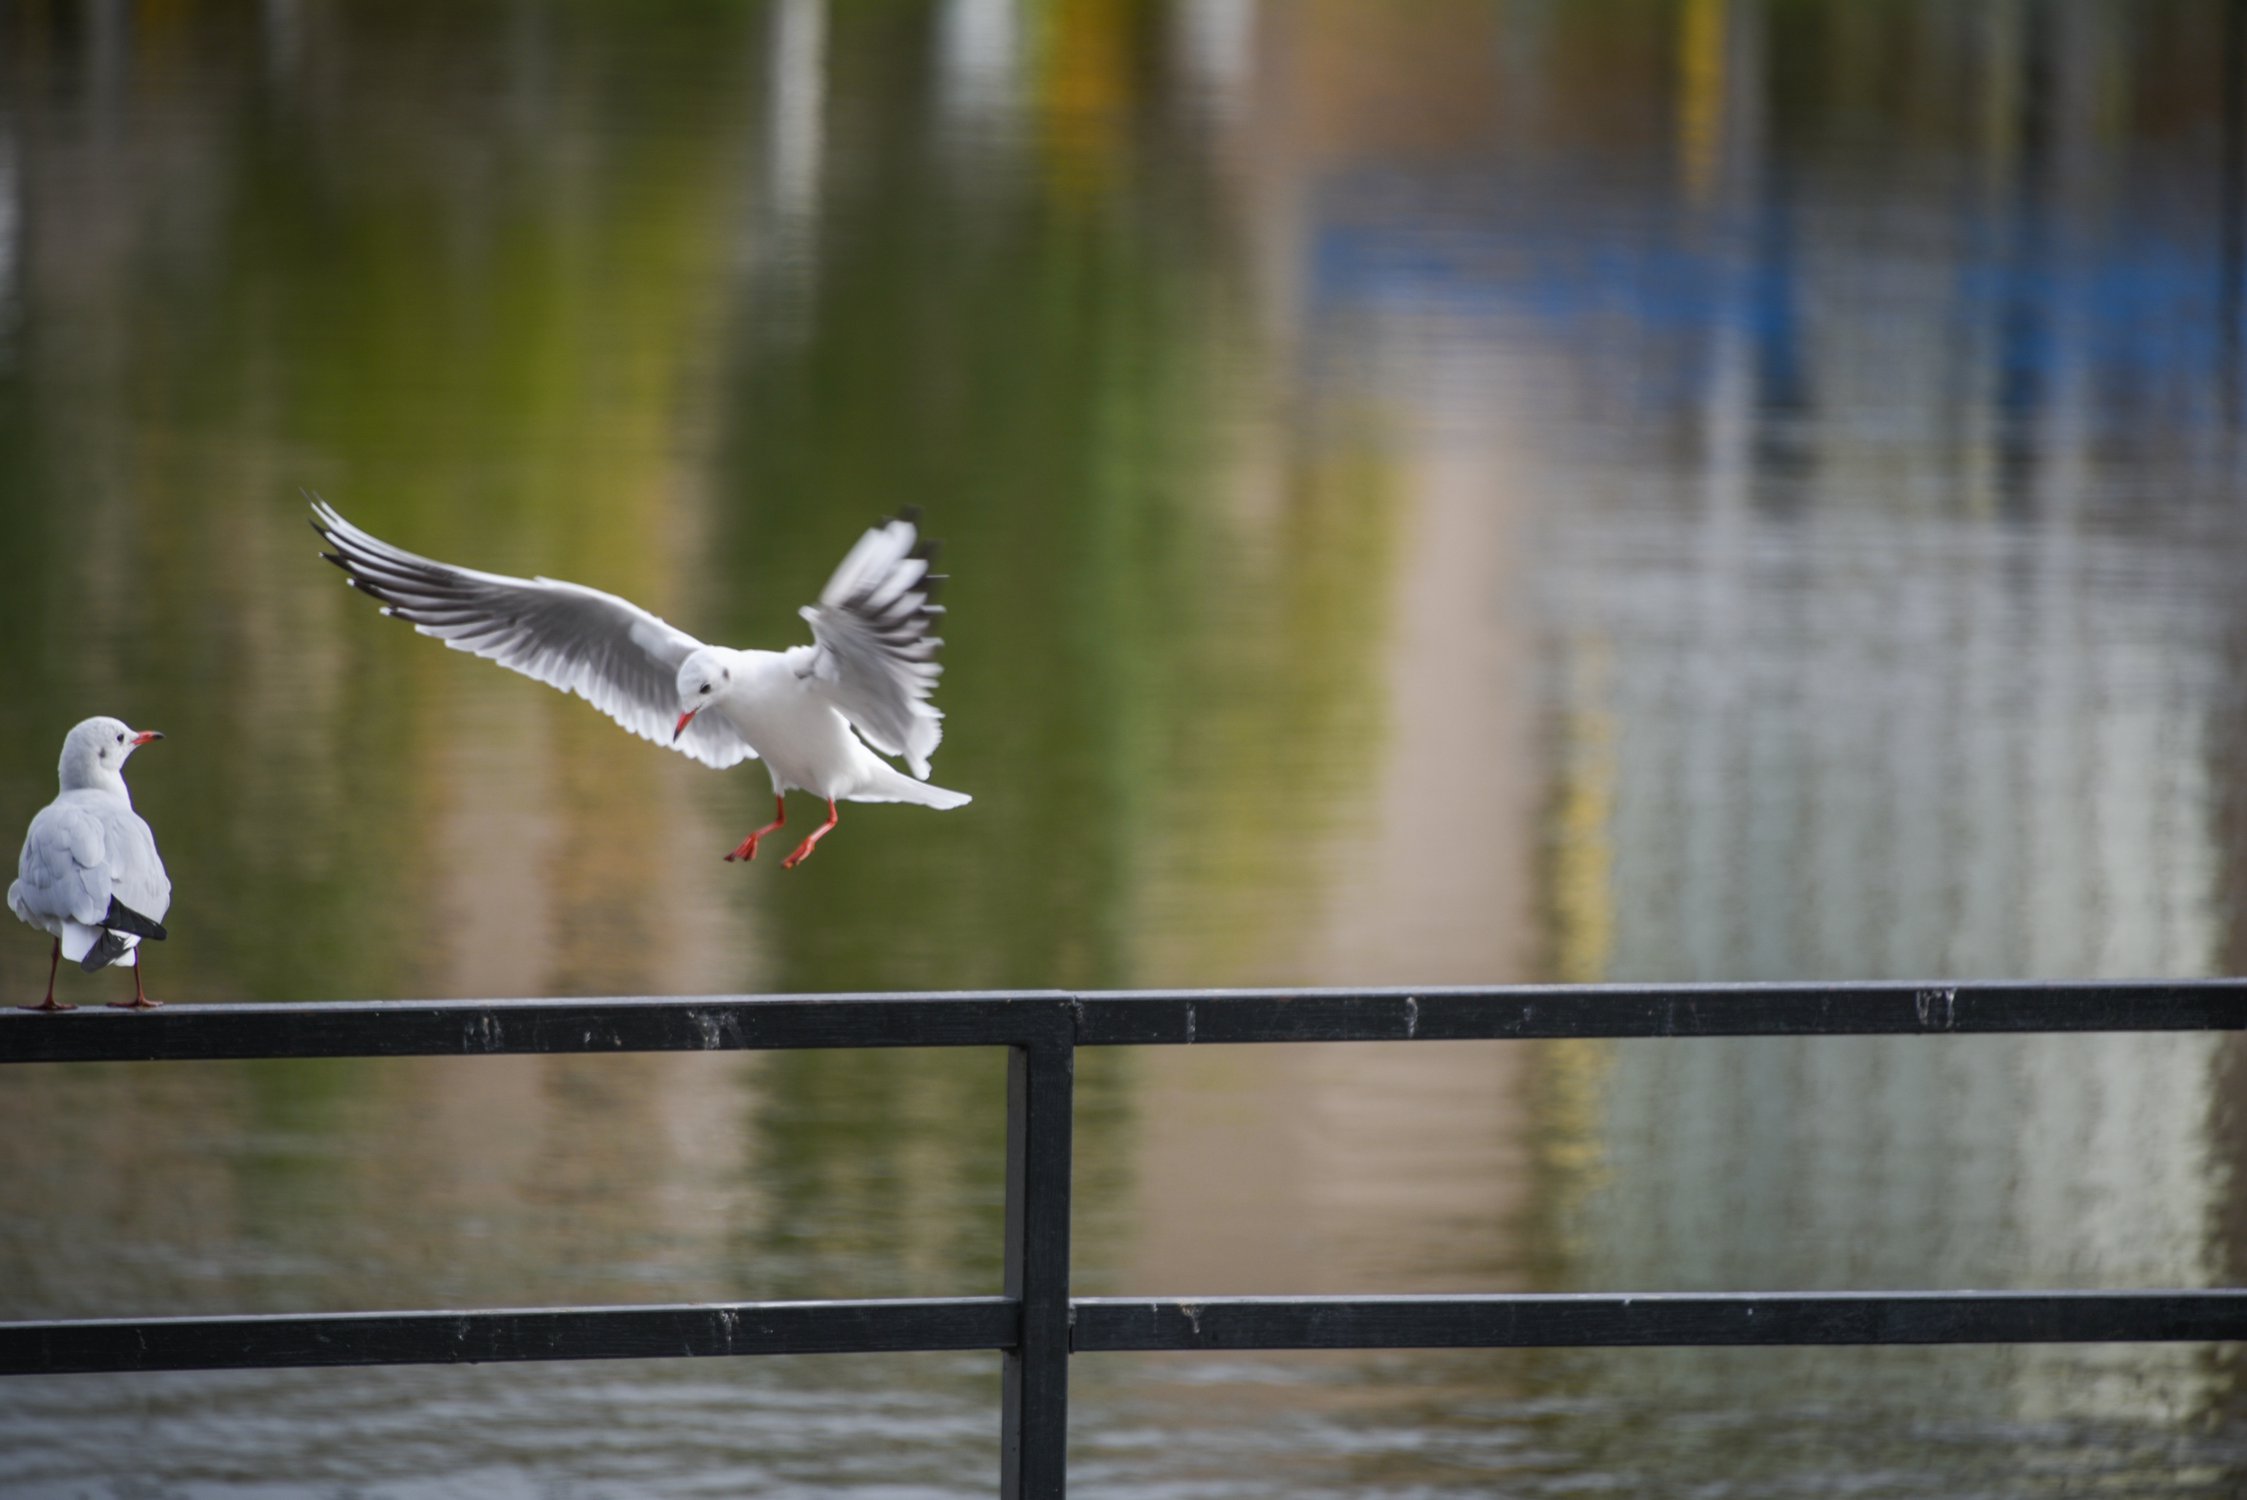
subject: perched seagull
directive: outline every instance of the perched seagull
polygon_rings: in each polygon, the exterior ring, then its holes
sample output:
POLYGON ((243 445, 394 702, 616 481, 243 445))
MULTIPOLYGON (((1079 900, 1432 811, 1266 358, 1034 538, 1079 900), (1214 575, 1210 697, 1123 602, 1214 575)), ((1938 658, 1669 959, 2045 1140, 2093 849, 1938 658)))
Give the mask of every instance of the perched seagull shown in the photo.
POLYGON ((134 968, 135 998, 110 1003, 118 1008, 151 1009, 163 1003, 146 997, 137 953, 141 940, 167 938, 161 920, 168 908, 172 888, 148 826, 134 810, 121 770, 136 748, 164 737, 156 731, 135 731, 117 719, 98 716, 79 723, 67 734, 59 764, 60 793, 32 819, 19 860, 19 874, 6 895, 9 909, 24 922, 55 936, 46 999, 30 1010, 65 1011, 77 1008, 54 1000, 55 973, 62 958, 78 962, 89 974, 111 963, 134 968))
POLYGON ((837 823, 840 800, 912 803, 947 810, 970 802, 968 795, 926 783, 942 717, 927 701, 939 674, 935 594, 943 578, 928 571, 937 546, 919 539, 914 510, 869 530, 846 555, 814 605, 802 608, 815 642, 777 652, 708 646, 625 599, 580 585, 542 577, 525 579, 457 567, 404 551, 355 527, 324 501, 312 496, 315 529, 336 551, 321 554, 346 572, 352 585, 384 603, 383 613, 411 623, 418 632, 584 698, 629 730, 720 769, 760 756, 767 764, 775 797, 775 817, 726 856, 727 861, 754 859, 761 838, 785 826, 787 790, 799 788, 827 801, 827 817, 782 863, 792 870, 837 823), (867 747, 907 760, 914 777, 904 776, 867 747))

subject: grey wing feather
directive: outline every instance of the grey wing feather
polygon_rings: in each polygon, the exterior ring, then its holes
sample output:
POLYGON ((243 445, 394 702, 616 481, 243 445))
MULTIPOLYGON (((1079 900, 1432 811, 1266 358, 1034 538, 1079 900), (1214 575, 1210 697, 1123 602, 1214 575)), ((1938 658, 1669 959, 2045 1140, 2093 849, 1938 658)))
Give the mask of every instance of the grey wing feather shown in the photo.
POLYGON ((43 809, 32 821, 19 859, 18 879, 11 893, 11 907, 20 904, 32 915, 66 919, 87 926, 97 926, 106 913, 113 888, 103 821, 82 807, 60 801, 43 809))
POLYGON ((383 602, 385 613, 410 623, 418 632, 585 699, 634 734, 670 746, 710 766, 723 768, 754 757, 755 751, 718 715, 700 716, 674 741, 677 668, 702 643, 629 601, 582 585, 542 577, 526 579, 457 567, 402 550, 354 526, 326 503, 314 500, 315 528, 336 550, 325 556, 344 570, 356 588, 383 602))
MULTIPOLYGON (((168 910, 172 888, 149 826, 125 804, 102 810, 112 896, 132 913, 159 923, 168 910)), ((109 915, 105 902, 103 919, 109 915)))
POLYGON ((945 578, 929 571, 938 547, 918 536, 917 512, 910 510, 866 533, 840 564, 815 604, 800 611, 812 627, 816 648, 806 671, 876 749, 905 758, 915 777, 926 780, 930 773, 928 758, 941 739, 940 713, 927 702, 942 670, 936 656, 943 640, 932 632, 944 609, 932 601, 945 578))

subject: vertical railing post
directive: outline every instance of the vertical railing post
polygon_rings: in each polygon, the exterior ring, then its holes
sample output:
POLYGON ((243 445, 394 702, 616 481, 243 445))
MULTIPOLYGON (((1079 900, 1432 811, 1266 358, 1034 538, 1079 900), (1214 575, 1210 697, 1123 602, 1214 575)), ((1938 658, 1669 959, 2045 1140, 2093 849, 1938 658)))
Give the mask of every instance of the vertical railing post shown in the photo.
POLYGON ((1011 1047, 1008 1077, 1005 1296, 1021 1300, 1020 1339, 1004 1359, 1001 1496, 1006 1500, 1059 1500, 1064 1494, 1068 1380, 1069 1259, 1074 1063, 1073 1035, 1011 1047))

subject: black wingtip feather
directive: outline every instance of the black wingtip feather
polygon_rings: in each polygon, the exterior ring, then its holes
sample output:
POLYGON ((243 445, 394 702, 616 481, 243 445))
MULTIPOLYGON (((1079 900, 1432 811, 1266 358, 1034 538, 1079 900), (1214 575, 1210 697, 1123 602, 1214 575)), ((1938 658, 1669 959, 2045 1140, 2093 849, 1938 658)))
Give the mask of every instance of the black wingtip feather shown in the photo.
POLYGON ((129 945, 124 938, 113 932, 105 931, 79 962, 84 972, 95 973, 124 954, 129 945))
POLYGON ((394 611, 403 608, 410 608, 404 602, 356 574, 347 576, 347 583, 356 590, 386 605, 383 614, 405 619, 404 615, 394 615, 394 611))
POLYGON ((116 897, 111 896, 108 908, 100 924, 106 931, 128 933, 137 936, 158 941, 165 941, 168 933, 159 922, 123 905, 116 897))

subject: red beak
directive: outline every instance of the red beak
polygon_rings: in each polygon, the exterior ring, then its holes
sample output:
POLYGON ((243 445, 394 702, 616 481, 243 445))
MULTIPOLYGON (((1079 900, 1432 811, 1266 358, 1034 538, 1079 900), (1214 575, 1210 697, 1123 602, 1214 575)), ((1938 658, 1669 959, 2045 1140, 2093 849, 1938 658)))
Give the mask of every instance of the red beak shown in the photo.
POLYGON ((700 709, 690 709, 680 715, 674 730, 673 740, 674 744, 700 709))
POLYGON ((135 735, 130 742, 134 746, 140 746, 152 741, 164 739, 164 735, 157 731, 146 731, 135 735))

